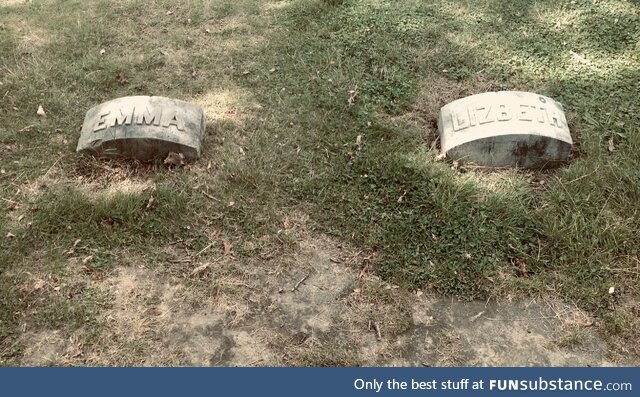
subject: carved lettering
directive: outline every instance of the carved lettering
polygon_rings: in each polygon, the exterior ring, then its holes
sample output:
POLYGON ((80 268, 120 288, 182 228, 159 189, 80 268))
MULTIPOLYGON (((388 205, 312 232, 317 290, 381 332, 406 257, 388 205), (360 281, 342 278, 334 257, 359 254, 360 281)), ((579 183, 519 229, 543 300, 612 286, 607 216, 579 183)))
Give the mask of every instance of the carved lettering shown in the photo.
POLYGON ((538 110, 539 110, 538 115, 538 122, 543 123, 544 123, 546 118, 548 118, 547 111, 548 110, 544 107, 539 107, 538 110))
MULTIPOLYGON (((519 120, 526 121, 533 121, 530 114, 530 106, 521 104, 519 108, 519 109, 517 117, 519 120)), ((531 107, 535 109, 535 107, 531 106, 531 107)))
POLYGON ((467 110, 469 115, 470 125, 472 127, 477 125, 478 124, 477 119, 475 112, 476 111, 472 108, 470 106, 467 110))
POLYGON ((160 124, 162 113, 161 109, 154 109, 153 113, 149 111, 149 109, 145 107, 145 111, 138 114, 137 117, 137 124, 140 125, 146 124, 147 125, 152 125, 159 126, 160 124))
POLYGON ((537 94, 519 91, 491 91, 456 100, 440 108, 438 128, 442 153, 452 160, 471 162, 481 166, 494 167, 512 167, 535 168, 552 166, 566 160, 570 153, 572 143, 567 121, 562 105, 554 100, 537 94))
POLYGON ((474 109, 477 111, 475 112, 480 112, 479 124, 484 124, 489 123, 495 121, 494 116, 492 112, 492 107, 490 104, 489 106, 485 106, 474 109))
POLYGON ((119 110, 120 115, 117 114, 114 116, 112 126, 125 125, 130 125, 135 111, 135 107, 133 107, 130 113, 126 113, 126 114, 122 112, 122 109, 119 110))
POLYGON ((467 118, 465 113, 461 112, 457 113, 452 114, 452 119, 453 127, 454 131, 458 131, 469 127, 469 119, 467 118), (459 117, 462 116, 462 119, 459 117))
MULTIPOLYGON (((467 128, 489 123, 497 121, 507 121, 512 120, 514 116, 512 108, 508 105, 504 104, 499 104, 497 111, 490 105, 466 108, 466 112, 460 112, 452 114, 452 122, 454 131, 459 131, 467 128)), ((533 105, 519 104, 515 116, 518 120, 525 121, 534 121, 535 118, 539 123, 544 123, 548 120, 551 125, 562 128, 566 123, 561 114, 554 110, 549 111, 546 107, 537 107, 533 105)), ((165 127, 171 124, 178 125, 179 119, 174 115, 175 120, 172 124, 165 120, 165 127)))
POLYGON ((200 156, 205 127, 204 113, 200 107, 178 99, 155 96, 136 95, 116 98, 93 107, 86 113, 76 151, 80 153, 86 153, 98 156, 129 158, 145 161, 155 159, 163 159, 169 152, 180 153, 187 160, 192 160, 200 156))
POLYGON ((551 113, 550 120, 550 124, 558 127, 561 128, 564 126, 564 121, 561 115, 554 109, 551 113))
POLYGON ((97 121, 96 122, 93 129, 93 133, 107 128, 108 127, 106 118, 110 113, 110 111, 106 111, 108 112, 102 113, 100 114, 97 121))
MULTIPOLYGON (((149 125, 160 126, 167 128, 174 126, 180 131, 184 131, 185 127, 184 120, 181 114, 175 111, 165 112, 163 115, 162 109, 155 108, 151 111, 145 107, 145 110, 136 114, 135 107, 132 107, 130 111, 119 109, 114 112, 109 111, 99 114, 93 128, 93 132, 97 132, 107 128, 125 125, 129 126, 133 122, 138 125, 149 125)), ((468 128, 468 119, 460 120, 457 125, 454 119, 454 127, 461 129, 468 128)))
POLYGON ((506 105, 502 104, 500 106, 499 104, 499 109, 497 117, 499 121, 508 121, 512 119, 511 109, 506 105))
POLYGON ((174 110, 172 113, 168 113, 170 117, 166 117, 163 122, 162 125, 164 127, 168 127, 174 124, 179 131, 184 131, 184 123, 181 116, 179 116, 174 110))

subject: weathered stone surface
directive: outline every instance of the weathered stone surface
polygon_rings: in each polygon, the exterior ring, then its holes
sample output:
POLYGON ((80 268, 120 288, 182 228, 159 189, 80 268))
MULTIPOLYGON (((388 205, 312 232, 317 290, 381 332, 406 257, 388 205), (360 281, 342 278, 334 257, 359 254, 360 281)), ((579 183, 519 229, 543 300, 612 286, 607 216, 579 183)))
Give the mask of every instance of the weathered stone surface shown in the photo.
POLYGON ((538 168, 549 167, 560 164, 568 159, 573 144, 563 109, 559 103, 550 98, 533 93, 514 91, 503 91, 478 94, 454 101, 441 108, 438 123, 442 151, 448 158, 487 167, 503 167, 516 166, 526 168, 538 168))
POLYGON ((201 108, 180 100, 155 96, 132 96, 114 99, 91 108, 86 114, 80 138, 77 147, 77 152, 89 153, 101 157, 120 157, 137 159, 143 161, 151 160, 156 158, 163 159, 171 152, 182 153, 186 160, 194 160, 200 156, 205 127, 204 113, 201 108))

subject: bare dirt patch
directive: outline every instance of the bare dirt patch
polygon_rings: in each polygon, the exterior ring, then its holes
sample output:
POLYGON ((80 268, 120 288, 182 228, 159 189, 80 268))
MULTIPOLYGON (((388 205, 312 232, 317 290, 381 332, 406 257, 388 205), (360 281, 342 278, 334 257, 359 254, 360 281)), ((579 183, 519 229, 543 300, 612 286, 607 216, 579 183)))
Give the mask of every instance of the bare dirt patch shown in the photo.
MULTIPOLYGON (((606 359, 607 345, 599 339, 593 327, 595 321, 579 310, 559 303, 539 302, 463 302, 406 291, 344 264, 353 252, 327 238, 316 237, 301 240, 297 253, 272 260, 243 262, 227 257, 214 261, 188 264, 179 272, 132 264, 118 269, 100 285, 112 298, 112 307, 103 313, 101 341, 90 349, 85 344, 83 363, 104 365, 268 366, 303 365, 320 366, 369 365, 378 366, 432 366, 455 365, 488 366, 559 366, 614 365, 606 359)), ((22 365, 64 365, 78 360, 73 353, 83 344, 82 333, 54 330, 23 335, 24 351, 22 365)))

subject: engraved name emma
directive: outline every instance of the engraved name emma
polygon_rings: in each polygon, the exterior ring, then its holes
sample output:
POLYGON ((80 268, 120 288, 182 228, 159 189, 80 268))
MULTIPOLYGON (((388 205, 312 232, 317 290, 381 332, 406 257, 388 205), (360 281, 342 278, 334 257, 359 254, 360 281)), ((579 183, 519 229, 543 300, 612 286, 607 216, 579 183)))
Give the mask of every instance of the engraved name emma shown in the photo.
POLYGON ((123 125, 129 126, 132 122, 138 125, 153 125, 168 128, 173 125, 180 131, 184 131, 184 121, 182 117, 177 111, 169 109, 164 110, 157 108, 151 111, 147 108, 141 111, 136 111, 135 106, 130 109, 120 109, 113 111, 107 111, 100 113, 93 127, 93 132, 97 132, 108 128, 123 125))
POLYGON ((488 123, 509 121, 513 119, 532 122, 536 121, 540 123, 549 123, 550 125, 562 128, 566 125, 566 121, 562 114, 554 109, 549 110, 547 107, 522 104, 516 107, 515 113, 511 106, 503 104, 497 105, 490 105, 471 107, 459 112, 452 114, 453 131, 459 131, 471 127, 488 123))

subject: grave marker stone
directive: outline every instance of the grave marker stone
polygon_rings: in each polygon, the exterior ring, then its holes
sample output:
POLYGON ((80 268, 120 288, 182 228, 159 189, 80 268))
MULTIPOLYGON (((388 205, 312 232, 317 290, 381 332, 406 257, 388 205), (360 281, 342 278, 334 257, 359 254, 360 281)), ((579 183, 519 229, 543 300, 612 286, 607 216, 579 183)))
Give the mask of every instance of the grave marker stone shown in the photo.
POLYGON ((146 161, 154 159, 164 159, 171 152, 183 154, 186 160, 194 160, 200 156, 205 129, 205 119, 202 109, 187 102, 170 98, 154 96, 132 96, 114 99, 91 108, 86 114, 76 152, 87 153, 101 157, 115 157, 130 158, 146 161))
POLYGON ((488 167, 506 167, 541 168, 554 166, 567 161, 572 147, 572 140, 562 106, 551 98, 528 92, 510 91, 477 94, 454 101, 441 108, 438 123, 442 152, 450 159, 488 167))

